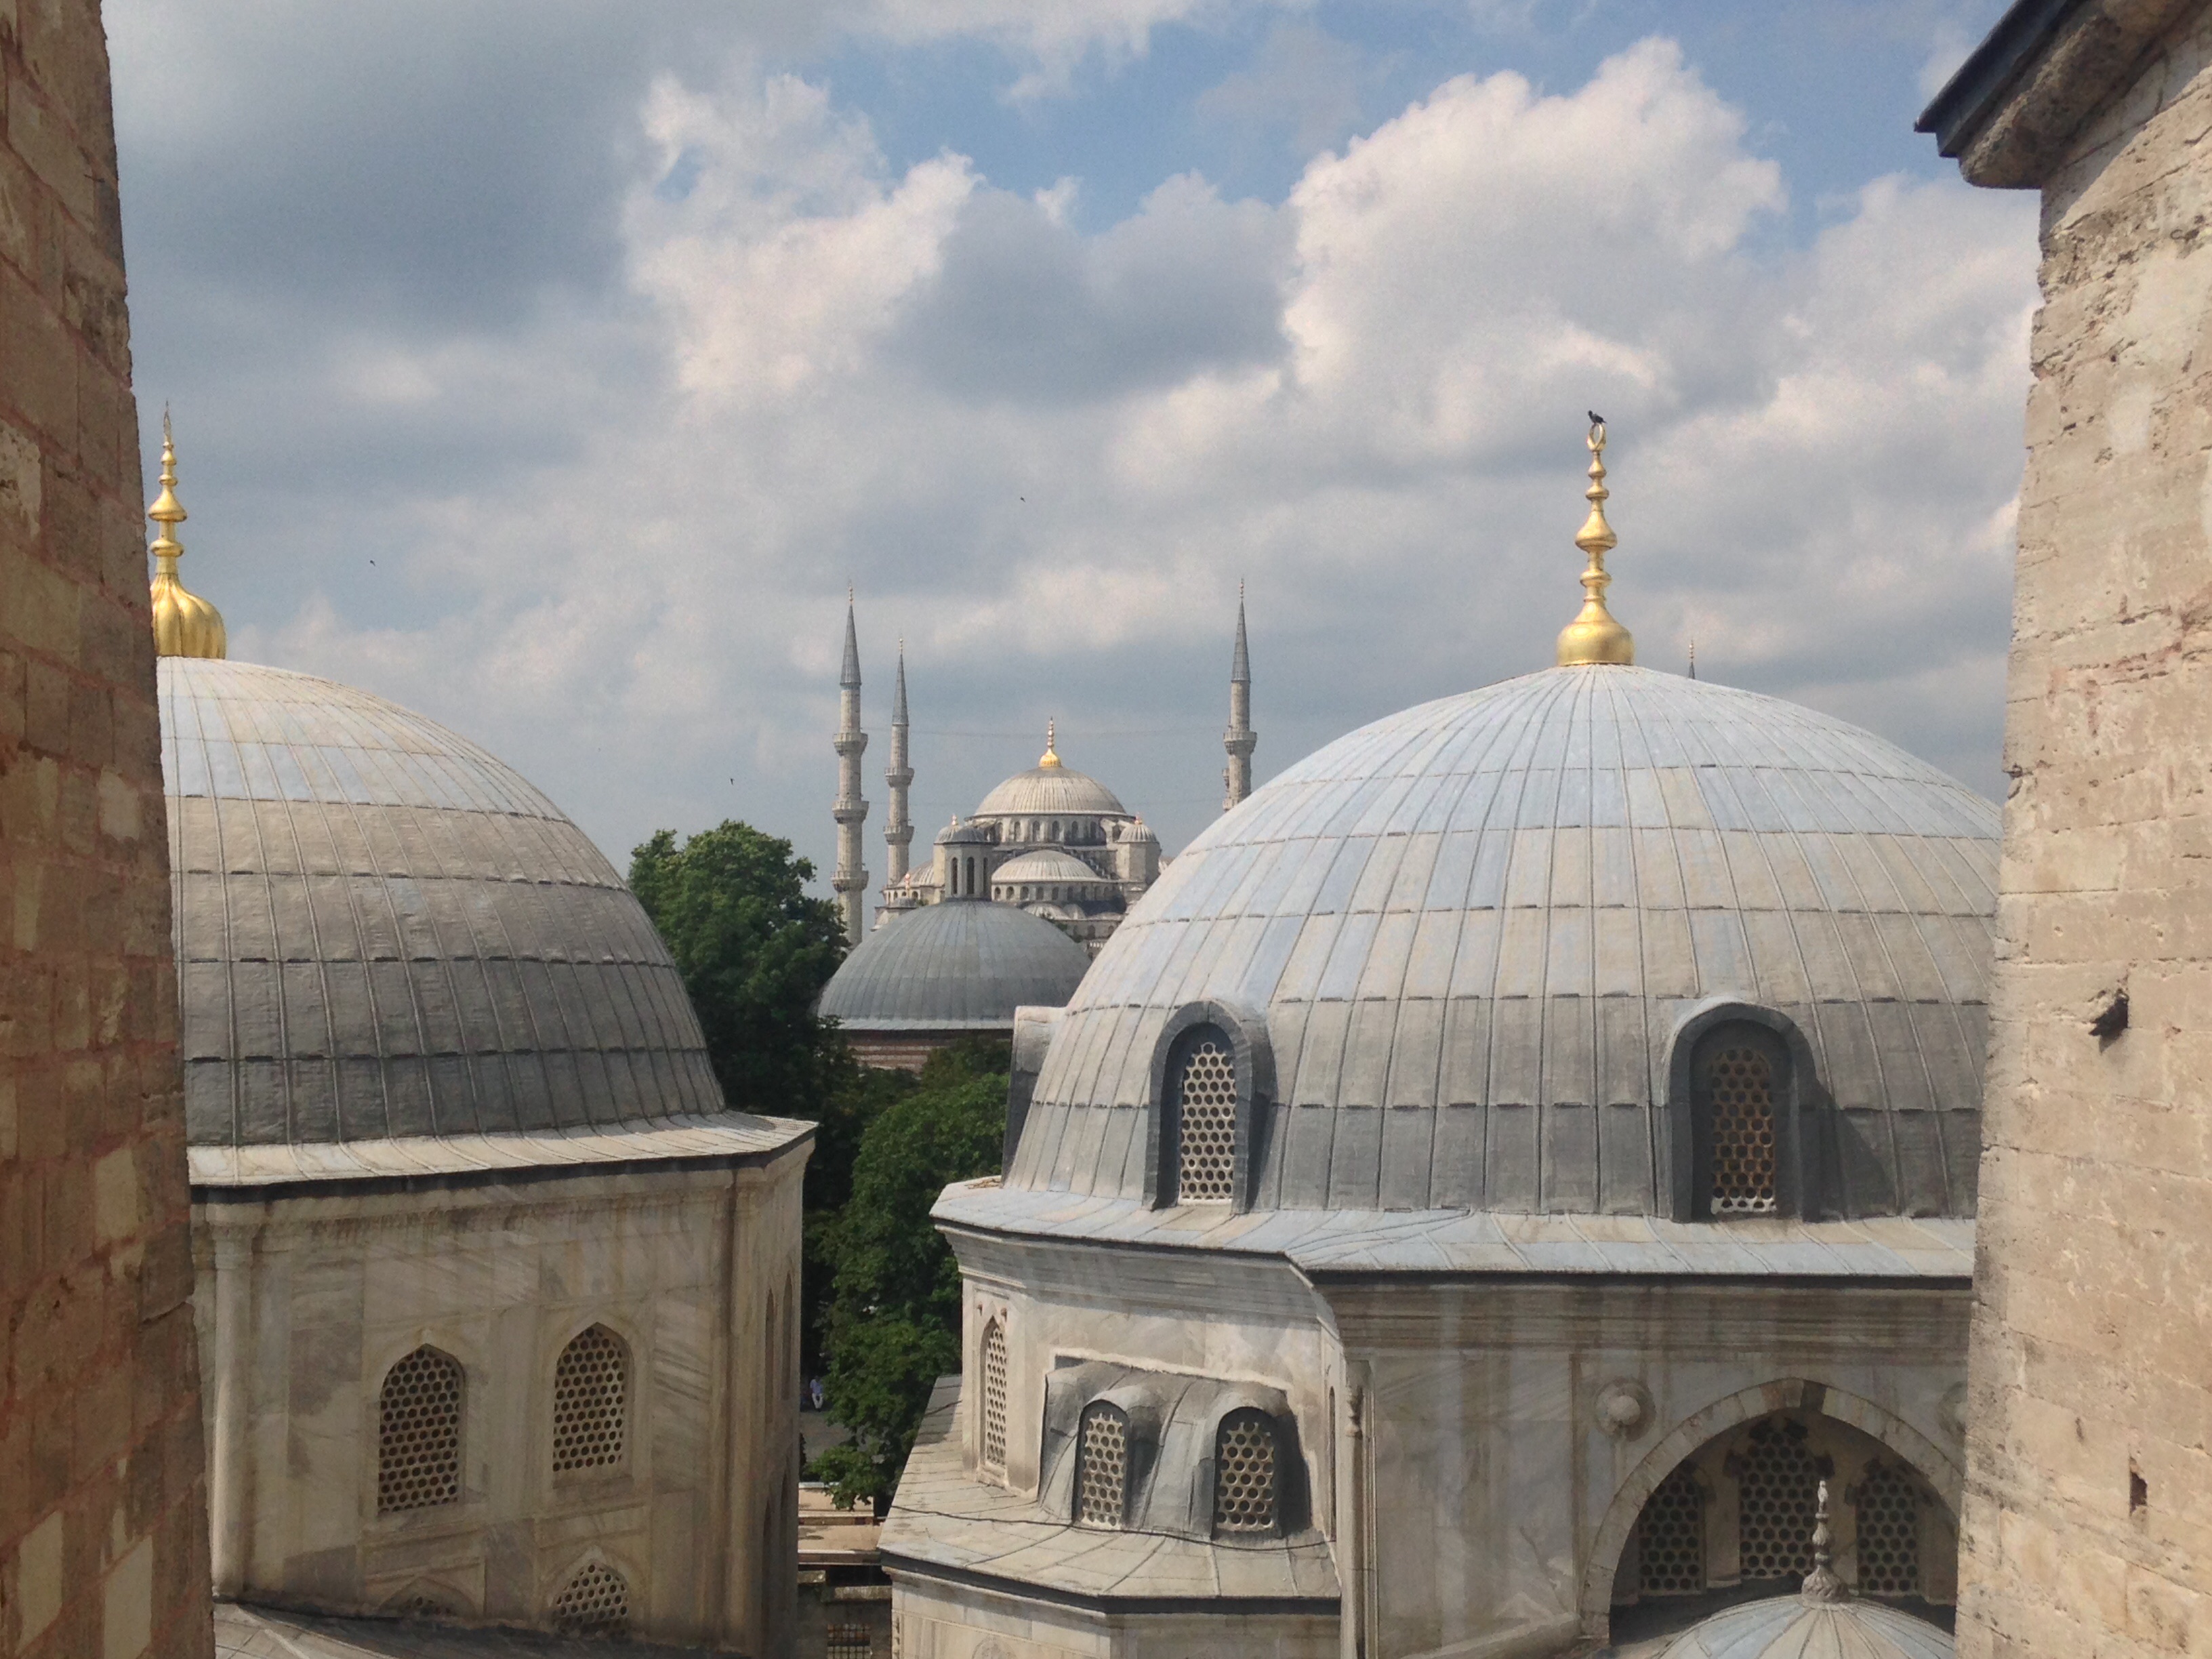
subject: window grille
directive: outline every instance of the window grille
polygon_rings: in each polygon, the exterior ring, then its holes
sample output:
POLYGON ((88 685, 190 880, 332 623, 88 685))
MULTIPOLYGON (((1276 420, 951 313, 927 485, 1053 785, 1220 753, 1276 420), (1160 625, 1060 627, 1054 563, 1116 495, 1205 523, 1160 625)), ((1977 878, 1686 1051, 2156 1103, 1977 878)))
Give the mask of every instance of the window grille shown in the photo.
POLYGON ((1277 1481, 1275 1425, 1264 1413, 1249 1409, 1233 1413, 1224 1419, 1218 1432, 1215 1462, 1214 1531, 1222 1534, 1254 1534, 1272 1532, 1277 1526, 1277 1481))
POLYGON ((1861 1594, 1881 1596, 1917 1596, 1922 1593, 1919 1561, 1922 1500, 1914 1480, 1902 1469, 1877 1461, 1869 1468, 1856 1492, 1857 1589, 1861 1594))
POLYGON ((556 1473, 621 1463, 625 1449, 629 1358, 626 1344, 613 1332, 597 1323, 579 1334, 565 1347, 556 1364, 553 1396, 553 1468, 556 1473))
POLYGON ((1222 1043, 1210 1038, 1198 1042, 1183 1061, 1178 1082, 1179 1132, 1177 1197, 1183 1202, 1221 1202, 1233 1200, 1236 1141, 1236 1076, 1232 1058, 1222 1043))
POLYGON ((378 1452, 378 1513, 389 1513, 451 1504, 459 1498, 463 1373, 457 1361, 428 1346, 417 1348, 398 1361, 386 1374, 380 1390, 378 1452))
POLYGON ((826 1636, 826 1659, 872 1659, 873 1647, 869 1629, 866 1625, 833 1624, 827 1626, 826 1636))
POLYGON ((1777 1158, 1772 1068, 1765 1053, 1750 1046, 1732 1046, 1721 1049, 1713 1058, 1707 1075, 1711 1120, 1712 1170, 1711 1212, 1715 1215, 1773 1212, 1777 1206, 1777 1158))
POLYGON ((1705 1494, 1688 1464, 1680 1465, 1654 1490, 1638 1520, 1638 1592, 1645 1596, 1699 1594, 1707 1587, 1705 1559, 1705 1494))
POLYGON ((1739 1469, 1741 1570, 1743 1579, 1802 1579, 1813 1567, 1811 1536, 1814 1527, 1820 1468, 1803 1443, 1804 1428, 1793 1421, 1755 1425, 1739 1469))
POLYGON ((418 1585, 411 1588, 387 1605, 387 1611, 398 1618, 410 1620, 433 1620, 460 1617, 461 1610, 452 1598, 428 1587, 418 1585))
POLYGON ((622 1575, 609 1565, 597 1561, 586 1564, 569 1579, 550 1608, 553 1627, 562 1635, 617 1637, 626 1634, 629 1613, 629 1588, 622 1575))
POLYGON ((982 1343, 983 1399, 982 1425, 982 1462, 988 1468, 1003 1472, 1006 1465, 1008 1370, 1007 1344, 1002 1322, 994 1318, 986 1325, 982 1343))
POLYGON ((1125 1415, 1113 1405, 1100 1401, 1085 1407, 1079 1428, 1077 1519, 1084 1524, 1117 1529, 1124 1524, 1127 1468, 1127 1425, 1125 1415))

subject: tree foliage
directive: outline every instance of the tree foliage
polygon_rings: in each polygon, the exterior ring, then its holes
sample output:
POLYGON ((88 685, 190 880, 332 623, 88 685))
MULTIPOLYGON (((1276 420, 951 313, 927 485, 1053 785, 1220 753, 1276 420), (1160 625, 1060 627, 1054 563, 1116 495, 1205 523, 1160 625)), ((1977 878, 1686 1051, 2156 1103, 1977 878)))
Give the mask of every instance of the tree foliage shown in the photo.
POLYGON ((1008 1060, 1005 1044, 974 1044, 932 1054, 913 1091, 886 1105, 866 1130, 853 1171, 851 1198, 824 1239, 836 1276, 825 1327, 830 1416, 852 1431, 849 1443, 827 1450, 816 1463, 842 1505, 867 1498, 880 1510, 888 1506, 937 1377, 959 1368, 960 1279, 953 1255, 928 1216, 946 1184, 999 1172, 1006 1116, 1008 1060))

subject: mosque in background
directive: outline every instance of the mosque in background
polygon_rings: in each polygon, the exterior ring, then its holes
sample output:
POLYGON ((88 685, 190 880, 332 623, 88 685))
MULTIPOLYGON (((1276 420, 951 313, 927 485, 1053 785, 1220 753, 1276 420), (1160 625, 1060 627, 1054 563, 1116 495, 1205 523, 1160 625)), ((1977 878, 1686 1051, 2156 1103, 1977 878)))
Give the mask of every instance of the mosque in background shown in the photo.
POLYGON ((153 577, 215 1593, 227 1601, 325 1613, 497 1622, 775 1654, 791 1650, 796 1595, 800 1187, 813 1126, 726 1110, 680 975, 640 904, 596 847, 539 792, 477 745, 384 699, 307 675, 228 659, 222 617, 179 582, 174 456, 166 430, 153 577))
POLYGON ((1339 739, 1280 775, 1204 830, 1132 907, 1063 1006, 1021 1010, 1004 1176, 948 1188, 933 1212, 963 1272, 963 1375, 930 1412, 880 1540, 894 1590, 892 1651, 916 1659, 1566 1654, 1650 1637, 1680 1659, 1949 1655, 1999 817, 1992 803, 1875 735, 1785 701, 1635 666, 1632 638, 1607 608, 1604 426, 1592 424, 1582 611, 1559 637, 1556 667, 1408 709, 1339 739))
MULTIPOLYGON (((868 1064, 918 1068, 932 1048, 972 1035, 1012 1036, 1018 1008, 1064 1005, 1095 956, 1163 872, 1158 836, 1103 783, 1064 764, 1051 721, 1039 763, 993 787, 965 820, 957 816, 936 836, 930 863, 910 868, 910 733, 902 646, 899 653, 892 708, 886 839, 890 865, 872 932, 862 933, 863 902, 868 880, 860 838, 869 805, 861 796, 861 678, 855 619, 849 596, 841 685, 841 723, 832 744, 840 759, 837 866, 831 880, 854 949, 823 991, 818 1010, 838 1019, 856 1054, 868 1064)), ((1250 725, 1250 672, 1243 601, 1240 592, 1232 658, 1224 811, 1234 808, 1250 793, 1251 758, 1258 739, 1250 725)))

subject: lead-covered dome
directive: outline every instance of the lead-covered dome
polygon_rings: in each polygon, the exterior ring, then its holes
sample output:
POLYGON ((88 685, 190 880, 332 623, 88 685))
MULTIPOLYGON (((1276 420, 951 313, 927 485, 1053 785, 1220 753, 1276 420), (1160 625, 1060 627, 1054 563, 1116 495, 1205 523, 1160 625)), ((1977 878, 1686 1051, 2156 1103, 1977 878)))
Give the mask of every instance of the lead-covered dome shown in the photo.
MULTIPOLYGON (((1165 1200, 1174 1191, 1146 1131, 1181 1043, 1200 1024, 1237 1056, 1240 1201, 1260 1208, 1448 1208, 1692 1215, 1714 1191, 1690 1115, 1706 1034, 1738 1031, 1743 1085, 1765 1091, 1802 1214, 1971 1214, 2000 823, 1993 804, 1887 742, 1838 720, 1770 697, 1628 665, 1554 668, 1408 710, 1353 732, 1288 770, 1201 834, 1128 915, 1060 1019, 1043 1059, 1009 1186, 1165 1200)), ((1764 1207, 1775 1207, 1771 1141, 1764 1207)))
POLYGON ((591 840, 520 775, 472 743, 385 699, 305 674, 224 659, 164 657, 159 664, 189 1141, 202 1147, 560 1130, 723 1112, 699 1027, 676 969, 639 903, 591 840))
POLYGON ((860 1031, 1003 1031, 1012 1030, 1016 1009, 1024 1006, 1058 1006, 1066 1002, 1091 964, 1086 950, 1053 924, 1014 906, 979 900, 951 899, 890 917, 853 951, 823 988, 817 1012, 860 1031))
POLYGON ((1765 1599, 1722 1612, 1681 1634, 1663 1649, 1659 1659, 1954 1659, 1954 1638, 1942 1628, 1899 1609, 1860 1601, 1813 1601, 1790 1595, 1765 1599))
POLYGON ((975 816, 981 817, 1022 816, 1128 817, 1126 807, 1112 791, 1093 777, 1054 763, 1016 774, 994 787, 976 807, 975 816))

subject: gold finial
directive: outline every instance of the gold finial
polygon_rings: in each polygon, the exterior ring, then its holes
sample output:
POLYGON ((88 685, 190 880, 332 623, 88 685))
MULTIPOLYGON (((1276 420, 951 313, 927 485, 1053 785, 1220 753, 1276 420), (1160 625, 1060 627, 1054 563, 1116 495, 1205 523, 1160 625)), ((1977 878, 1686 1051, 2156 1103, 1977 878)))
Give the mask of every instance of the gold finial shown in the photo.
POLYGON ((1593 412, 1586 441, 1592 456, 1588 473, 1591 482, 1584 495, 1590 503, 1590 512, 1575 542, 1587 554, 1589 563, 1580 580, 1587 593, 1581 612, 1559 635, 1556 657, 1559 665, 1632 665, 1634 660, 1632 635, 1609 614, 1604 598, 1612 579, 1605 568, 1604 556, 1616 546, 1618 539, 1606 519, 1603 504, 1609 496, 1602 454, 1607 440, 1605 422, 1593 412))
POLYGON ((1037 764, 1040 769, 1060 769, 1063 764, 1056 751, 1056 721, 1048 718, 1048 739, 1045 751, 1037 764))
POLYGON ((177 562, 184 550, 173 529, 188 517, 175 495, 175 453, 168 410, 164 407, 161 492, 146 514, 159 528, 150 548, 157 564, 151 585, 152 620, 158 655, 220 659, 227 656, 227 629, 216 606, 185 589, 178 577, 177 562))

